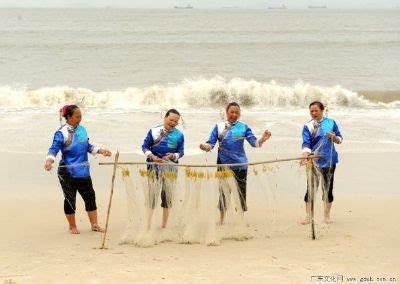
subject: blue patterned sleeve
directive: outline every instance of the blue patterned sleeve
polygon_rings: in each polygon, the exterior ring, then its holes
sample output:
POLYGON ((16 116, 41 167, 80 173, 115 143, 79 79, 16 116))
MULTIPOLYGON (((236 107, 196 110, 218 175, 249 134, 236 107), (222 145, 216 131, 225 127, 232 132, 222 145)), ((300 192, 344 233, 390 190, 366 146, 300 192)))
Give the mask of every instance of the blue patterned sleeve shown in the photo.
POLYGON ((306 125, 304 125, 302 133, 302 140, 303 138, 302 146, 303 152, 311 152, 311 134, 309 130, 306 125))
POLYGON ((152 134, 151 129, 150 129, 145 138, 143 143, 142 148, 143 153, 149 152, 150 151, 151 153, 151 146, 152 146, 154 142, 152 134))
POLYGON ((207 142, 206 143, 210 145, 213 149, 215 145, 218 140, 218 127, 219 126, 215 125, 214 129, 213 129, 207 142))
POLYGON ((57 131, 54 135, 53 141, 51 147, 49 148, 47 158, 50 159, 55 160, 55 158, 60 150, 61 150, 63 146, 64 140, 63 134, 59 131, 57 131))
POLYGON ((341 134, 338 126, 336 122, 334 121, 333 131, 335 134, 337 136, 341 138, 341 140, 343 140, 343 136, 341 134))
POLYGON ((245 137, 249 144, 253 147, 258 147, 258 141, 256 137, 253 133, 251 129, 247 126, 246 128, 245 137))
POLYGON ((178 142, 177 149, 178 154, 179 152, 179 158, 183 157, 184 155, 184 135, 182 134, 178 142))

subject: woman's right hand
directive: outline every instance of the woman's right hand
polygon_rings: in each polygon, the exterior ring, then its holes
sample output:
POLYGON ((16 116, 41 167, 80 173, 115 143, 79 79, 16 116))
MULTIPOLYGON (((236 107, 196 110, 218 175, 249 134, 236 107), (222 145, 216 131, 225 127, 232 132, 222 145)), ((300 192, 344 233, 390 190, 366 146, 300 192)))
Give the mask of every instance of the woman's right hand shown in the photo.
POLYGON ((200 149, 207 152, 211 151, 211 146, 208 144, 200 144, 199 147, 200 149))
POLYGON ((164 162, 162 159, 157 156, 153 154, 152 153, 149 157, 153 162, 160 163, 164 162))
MULTIPOLYGON (((300 166, 302 166, 306 165, 309 160, 307 159, 301 159, 299 162, 300 166)), ((301 155, 305 158, 309 156, 310 154, 306 152, 301 155)))
POLYGON ((46 171, 50 171, 52 169, 53 165, 54 162, 52 160, 48 159, 49 160, 46 160, 44 167, 44 168, 46 171))

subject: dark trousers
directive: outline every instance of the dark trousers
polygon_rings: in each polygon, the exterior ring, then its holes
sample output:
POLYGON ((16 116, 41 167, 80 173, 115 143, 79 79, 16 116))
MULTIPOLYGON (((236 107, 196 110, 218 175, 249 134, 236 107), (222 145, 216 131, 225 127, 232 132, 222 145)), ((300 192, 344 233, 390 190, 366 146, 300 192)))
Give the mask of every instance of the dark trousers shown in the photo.
MULTIPOLYGON (((246 197, 247 175, 247 169, 230 169, 233 173, 237 184, 238 188, 239 197, 241 205, 243 211, 247 211, 246 197)), ((220 211, 225 211, 227 206, 226 199, 224 192, 221 187, 223 185, 220 185, 220 189, 219 206, 220 211)), ((218 171, 223 171, 224 169, 225 168, 219 168, 218 171)), ((228 168, 224 170, 229 170, 228 168)))
MULTIPOLYGON (((336 167, 335 163, 332 167, 313 169, 314 173, 318 176, 321 176, 322 188, 323 193, 322 197, 323 201, 326 201, 330 203, 334 201, 333 193, 334 175, 336 167)), ((303 200, 308 203, 308 190, 307 190, 303 200)), ((307 180, 307 189, 308 187, 309 185, 307 180)), ((318 182, 317 185, 318 187, 318 182)))
POLYGON ((64 171, 60 171, 59 175, 59 179, 64 195, 64 214, 74 214, 76 210, 76 194, 78 191, 85 203, 85 211, 93 211, 97 209, 95 198, 95 192, 93 188, 91 177, 85 178, 74 178, 70 176, 66 169, 64 171))

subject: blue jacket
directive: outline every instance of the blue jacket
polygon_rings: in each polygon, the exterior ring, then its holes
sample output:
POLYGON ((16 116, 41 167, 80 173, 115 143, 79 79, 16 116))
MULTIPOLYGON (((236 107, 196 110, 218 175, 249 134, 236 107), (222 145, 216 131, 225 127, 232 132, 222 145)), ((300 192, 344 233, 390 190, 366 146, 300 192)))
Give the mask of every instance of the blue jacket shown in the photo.
MULTIPOLYGON (((207 142, 213 149, 217 141, 219 142, 218 157, 217 164, 225 164, 246 163, 248 162, 247 157, 244 150, 244 140, 247 140, 250 145, 254 147, 259 147, 258 141, 252 131, 247 125, 240 121, 238 121, 231 125, 229 122, 221 122, 215 125, 207 142)), ((247 169, 247 166, 238 166, 232 168, 236 169, 247 169)))
MULTIPOLYGON (((55 132, 53 142, 49 149, 47 159, 55 160, 55 158, 60 150, 62 154, 62 158, 60 162, 60 166, 65 166, 70 174, 74 178, 86 178, 90 177, 88 157, 88 153, 96 154, 99 148, 89 143, 89 139, 86 130, 82 125, 78 125, 75 129, 71 126, 65 123, 59 130, 55 132)), ((60 167, 59 172, 60 174, 60 167)))
POLYGON ((184 156, 184 137, 182 133, 178 129, 174 128, 173 130, 169 131, 166 130, 163 125, 159 125, 149 130, 145 138, 142 146, 142 150, 147 157, 147 162, 152 162, 147 155, 151 154, 155 155, 160 158, 164 157, 168 153, 174 153, 176 158, 171 161, 177 163, 178 163, 178 159, 184 156))
POLYGON ((326 168, 338 163, 338 153, 337 153, 333 142, 330 138, 326 136, 326 133, 331 131, 342 140, 343 138, 339 130, 338 126, 334 120, 326 117, 325 117, 319 122, 313 119, 304 125, 302 135, 303 140, 302 147, 304 152, 314 153, 322 156, 323 157, 316 160, 316 166, 322 168, 326 168))

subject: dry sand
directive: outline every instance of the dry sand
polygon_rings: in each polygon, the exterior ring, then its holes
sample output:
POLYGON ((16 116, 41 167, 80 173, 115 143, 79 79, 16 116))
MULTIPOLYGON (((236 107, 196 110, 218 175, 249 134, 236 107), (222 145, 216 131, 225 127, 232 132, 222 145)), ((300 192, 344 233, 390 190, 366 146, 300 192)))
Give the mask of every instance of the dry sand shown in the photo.
MULTIPOLYGON (((185 283, 209 282, 220 283, 310 283, 312 276, 343 276, 343 282, 354 283, 350 278, 354 277, 358 282, 364 276, 378 284, 377 277, 385 277, 388 284, 390 276, 400 282, 400 248, 399 241, 400 229, 399 214, 400 196, 397 191, 399 183, 398 169, 399 153, 373 154, 343 154, 335 179, 335 201, 332 214, 333 224, 327 226, 318 221, 316 241, 309 239, 309 227, 297 223, 304 216, 302 198, 304 192, 298 189, 286 192, 283 188, 277 192, 277 217, 273 228, 265 228, 265 210, 249 188, 251 205, 246 217, 254 237, 246 241, 224 240, 220 246, 210 247, 198 244, 188 245, 172 243, 164 243, 148 248, 117 245, 124 230, 125 218, 125 199, 122 183, 117 186, 113 205, 106 250, 99 250, 102 234, 90 232, 82 201, 79 197, 77 219, 81 235, 70 235, 67 231, 67 225, 62 209, 62 196, 55 174, 50 175, 42 171, 42 156, 3 153, 1 163, 2 170, 0 190, 1 226, 0 251, 0 283, 136 283, 140 282, 185 283)), ((94 160, 92 169, 101 223, 104 224, 111 177, 111 168, 97 166, 98 160, 94 160)), ((321 220, 322 210, 318 207, 317 221, 321 220)), ((292 180, 287 182, 296 184, 303 181, 292 180)))

